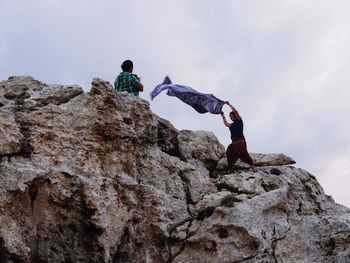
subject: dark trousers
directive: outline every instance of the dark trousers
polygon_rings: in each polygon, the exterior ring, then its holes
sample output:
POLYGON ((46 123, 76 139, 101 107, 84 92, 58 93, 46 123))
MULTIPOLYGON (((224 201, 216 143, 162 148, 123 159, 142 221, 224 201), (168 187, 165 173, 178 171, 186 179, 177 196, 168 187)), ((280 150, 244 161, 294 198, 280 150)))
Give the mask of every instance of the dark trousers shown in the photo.
POLYGON ((228 147, 226 151, 226 154, 229 168, 233 166, 238 159, 250 165, 253 165, 254 163, 247 150, 247 145, 245 140, 243 138, 242 140, 236 141, 231 143, 228 147))

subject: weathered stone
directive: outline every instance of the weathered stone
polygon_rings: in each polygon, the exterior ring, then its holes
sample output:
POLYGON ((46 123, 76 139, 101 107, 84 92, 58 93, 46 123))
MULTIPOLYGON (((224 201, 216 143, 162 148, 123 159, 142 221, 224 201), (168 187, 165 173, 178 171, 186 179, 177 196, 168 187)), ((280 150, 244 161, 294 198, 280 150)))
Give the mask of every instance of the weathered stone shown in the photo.
POLYGON ((15 114, 11 111, 7 109, 0 108, 0 146, 1 144, 0 152, 0 156, 7 155, 15 154, 20 152, 21 150, 21 141, 23 138, 23 136, 20 129, 20 125, 16 122, 16 118, 15 114))
POLYGON ((179 149, 179 144, 177 136, 178 136, 179 132, 170 122, 166 120, 159 117, 158 118, 158 126, 157 143, 158 147, 164 152, 170 155, 178 157, 182 157, 181 156, 179 149))
POLYGON ((257 166, 268 166, 268 165, 272 166, 289 165, 297 163, 290 157, 283 154, 266 154, 256 153, 252 153, 251 156, 257 166))
MULTIPOLYGON (((234 195, 245 193, 250 197, 245 201, 241 202, 235 198, 232 206, 227 206, 225 202, 207 203, 207 208, 214 205, 215 209, 211 216, 205 218, 196 232, 188 239, 184 249, 174 260, 174 262, 233 262, 246 260, 250 262, 261 262, 260 260, 270 262, 320 262, 344 260, 350 252, 349 248, 345 248, 348 241, 350 223, 349 218, 349 210, 337 207, 330 198, 326 197, 314 180, 307 172, 300 170, 296 173, 294 169, 287 167, 281 169, 285 175, 275 176, 262 173, 243 173, 232 175, 228 175, 222 179, 220 183, 226 186, 225 191, 229 191, 234 195), (309 208, 309 214, 304 218, 296 208, 299 201, 293 195, 297 193, 309 208), (321 231, 326 225, 327 220, 340 225, 335 228, 346 233, 341 239, 332 227, 326 231, 321 231), (308 198, 309 193, 298 188, 307 182, 313 190, 318 188, 319 194, 308 198), (264 184, 269 185, 274 184, 271 188, 265 189, 264 184), (312 235, 313 231, 317 231, 318 235, 312 235), (339 216, 333 214, 336 210, 339 216), (332 246, 332 235, 334 242, 332 246), (308 233, 303 234, 307 229, 308 233)), ((231 195, 225 194, 226 199, 231 195)))
POLYGON ((107 81, 94 78, 90 93, 83 93, 79 86, 47 85, 30 77, 12 77, 0 84, 0 262, 244 262, 350 262, 350 209, 335 203, 331 197, 326 195, 314 176, 303 170, 293 167, 294 160, 282 154, 251 154, 258 167, 256 173, 248 170, 249 166, 238 162, 234 168, 228 171, 224 148, 212 133, 201 131, 178 131, 168 122, 153 114, 147 101, 126 93, 117 93, 107 81))
POLYGON ((179 146, 180 152, 183 159, 190 162, 201 162, 207 169, 211 171, 215 169, 219 160, 223 157, 225 153, 225 149, 223 145, 219 142, 217 138, 213 133, 206 131, 197 131, 181 130, 178 136, 179 146))
MULTIPOLYGON (((251 158, 253 159, 256 166, 274 166, 289 165, 297 163, 290 157, 283 154, 268 154, 254 153, 250 153, 251 158)), ((218 161, 216 169, 219 170, 223 170, 227 169, 227 160, 225 156, 218 161)), ((238 160, 235 164, 234 166, 241 169, 245 169, 250 167, 249 165, 245 163, 240 160, 238 160)))
POLYGON ((36 95, 32 95, 31 99, 32 99, 37 102, 37 105, 44 106, 50 103, 56 105, 60 105, 66 103, 72 99, 73 98, 82 94, 84 90, 80 87, 76 85, 69 86, 59 85, 48 85, 50 86, 46 87, 41 91, 34 94, 36 95))
POLYGON ((29 76, 12 76, 7 79, 9 80, 1 81, 0 84, 0 97, 2 97, 8 100, 24 100, 30 98, 33 93, 41 91, 41 90, 47 86, 47 85, 37 80, 36 80, 29 76))

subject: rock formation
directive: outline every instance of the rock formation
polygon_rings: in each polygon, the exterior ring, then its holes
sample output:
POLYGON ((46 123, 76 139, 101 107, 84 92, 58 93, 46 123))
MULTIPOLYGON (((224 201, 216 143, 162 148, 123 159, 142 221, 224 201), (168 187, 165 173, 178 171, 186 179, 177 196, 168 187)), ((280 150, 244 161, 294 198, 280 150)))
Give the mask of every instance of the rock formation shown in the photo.
POLYGON ((91 91, 86 93, 78 86, 47 85, 30 77, 11 77, 0 85, 0 262, 205 262, 350 262, 350 209, 335 203, 331 197, 326 195, 314 176, 303 170, 295 167, 292 159, 282 154, 252 154, 258 166, 255 173, 239 162, 232 171, 227 168, 224 146, 220 144, 214 134, 204 131, 179 131, 169 122, 151 113, 148 101, 125 93, 116 94, 109 83, 99 79, 93 79, 91 91))

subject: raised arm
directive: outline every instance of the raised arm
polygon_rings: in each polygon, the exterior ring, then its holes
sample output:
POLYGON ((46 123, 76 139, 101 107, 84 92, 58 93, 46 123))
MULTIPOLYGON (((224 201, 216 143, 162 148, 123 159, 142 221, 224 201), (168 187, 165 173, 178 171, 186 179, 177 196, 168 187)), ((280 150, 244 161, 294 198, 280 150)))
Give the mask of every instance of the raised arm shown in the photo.
POLYGON ((225 103, 230 107, 233 112, 234 112, 237 119, 240 120, 241 118, 238 111, 236 109, 232 104, 229 103, 231 102, 226 101, 225 103))
POLYGON ((228 127, 230 126, 230 123, 228 123, 225 117, 224 112, 221 112, 221 115, 225 126, 228 127))

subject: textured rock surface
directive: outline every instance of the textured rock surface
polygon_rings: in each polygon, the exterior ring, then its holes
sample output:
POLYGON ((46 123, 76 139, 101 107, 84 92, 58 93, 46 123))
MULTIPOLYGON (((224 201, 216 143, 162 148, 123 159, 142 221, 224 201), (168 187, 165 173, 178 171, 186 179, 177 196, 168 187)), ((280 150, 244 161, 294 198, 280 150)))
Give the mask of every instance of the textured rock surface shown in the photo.
POLYGON ((292 166, 294 160, 282 154, 252 154, 258 166, 257 172, 253 173, 242 163, 237 163, 235 170, 228 170, 223 147, 212 133, 201 131, 179 131, 168 122, 150 112, 148 101, 123 93, 115 94, 109 83, 99 79, 93 79, 91 91, 87 93, 77 86, 48 85, 29 77, 11 77, 0 84, 0 262, 350 262, 350 209, 335 203, 331 197, 326 195, 314 176, 303 170, 292 166))

